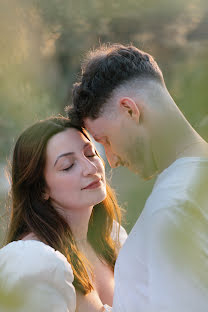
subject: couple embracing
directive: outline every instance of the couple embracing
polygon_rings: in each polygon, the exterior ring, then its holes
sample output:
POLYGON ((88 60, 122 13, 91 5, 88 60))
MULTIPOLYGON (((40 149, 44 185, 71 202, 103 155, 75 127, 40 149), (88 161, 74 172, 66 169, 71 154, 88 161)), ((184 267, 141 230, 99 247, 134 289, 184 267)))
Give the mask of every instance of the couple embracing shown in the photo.
POLYGON ((192 127, 172 99, 165 85, 162 73, 152 56, 132 46, 111 45, 103 46, 89 54, 83 65, 80 79, 73 87, 73 104, 67 110, 69 118, 53 117, 37 123, 24 131, 15 145, 12 163, 12 212, 6 244, 0 251, 0 280, 6 292, 11 294, 14 289, 18 289, 23 299, 18 311, 91 312, 102 311, 125 312, 206 312, 208 304, 208 145, 192 127), (120 225, 121 214, 115 195, 105 179, 104 164, 89 137, 88 132, 104 147, 107 158, 111 167, 124 166, 146 179, 158 174, 157 180, 141 214, 128 237, 124 228, 120 225))

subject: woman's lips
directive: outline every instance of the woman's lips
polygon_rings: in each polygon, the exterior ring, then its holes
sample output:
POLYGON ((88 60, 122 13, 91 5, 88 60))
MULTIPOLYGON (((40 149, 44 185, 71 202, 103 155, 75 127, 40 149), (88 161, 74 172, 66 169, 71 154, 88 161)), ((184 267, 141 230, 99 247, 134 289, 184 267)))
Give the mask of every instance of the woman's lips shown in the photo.
POLYGON ((97 180, 91 183, 86 187, 82 189, 94 189, 100 187, 102 182, 101 183, 101 179, 100 179, 98 180, 97 180))

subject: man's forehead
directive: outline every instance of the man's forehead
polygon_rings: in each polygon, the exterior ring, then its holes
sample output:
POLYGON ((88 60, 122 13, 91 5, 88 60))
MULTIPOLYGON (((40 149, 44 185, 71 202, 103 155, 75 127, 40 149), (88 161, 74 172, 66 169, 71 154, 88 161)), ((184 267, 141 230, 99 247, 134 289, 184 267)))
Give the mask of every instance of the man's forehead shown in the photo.
POLYGON ((91 135, 95 138, 95 137, 99 137, 104 134, 103 133, 105 129, 105 120, 104 122, 103 118, 99 117, 99 118, 93 120, 89 118, 86 118, 84 121, 84 125, 87 131, 89 131, 91 135))

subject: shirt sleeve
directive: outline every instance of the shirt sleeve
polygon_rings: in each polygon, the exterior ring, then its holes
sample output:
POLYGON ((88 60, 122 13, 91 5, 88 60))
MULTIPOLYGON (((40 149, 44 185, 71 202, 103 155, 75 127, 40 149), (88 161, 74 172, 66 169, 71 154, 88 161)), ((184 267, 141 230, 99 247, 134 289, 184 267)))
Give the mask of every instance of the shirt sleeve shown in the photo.
POLYGON ((8 309, 8 311, 19 312, 34 312, 58 312, 75 312, 76 306, 76 296, 73 284, 73 273, 70 265, 61 253, 46 245, 40 242, 34 241, 20 241, 16 242, 13 242, 0 250, 0 277, 1 287, 9 300, 0 303, 0 310, 7 311, 6 305, 9 305, 9 301, 13 300, 13 296, 18 299, 17 303, 13 309, 8 309))
POLYGON ((194 312, 198 311, 203 312, 207 311, 208 301, 208 244, 208 216, 201 212, 199 207, 194 202, 188 201, 179 201, 166 208, 158 211, 151 216, 147 231, 147 252, 149 280, 148 282, 149 288, 149 296, 153 310, 150 311, 164 311, 173 312, 177 311, 190 312, 194 312))

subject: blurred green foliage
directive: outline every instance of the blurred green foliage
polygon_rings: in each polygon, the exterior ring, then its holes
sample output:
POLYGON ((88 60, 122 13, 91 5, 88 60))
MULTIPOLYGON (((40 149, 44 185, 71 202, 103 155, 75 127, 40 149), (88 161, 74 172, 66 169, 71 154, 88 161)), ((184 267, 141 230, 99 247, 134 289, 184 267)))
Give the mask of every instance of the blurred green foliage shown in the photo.
MULTIPOLYGON (((207 103, 208 93, 207 83, 208 73, 208 2, 204 0, 131 0, 127 1, 123 0, 49 0, 1 0, 0 5, 0 147, 0 160, 3 165, 8 157, 17 135, 27 126, 36 120, 46 117, 52 114, 64 113, 64 108, 73 83, 76 79, 80 69, 80 62, 88 50, 97 47, 100 43, 111 42, 130 43, 152 54, 159 64, 164 74, 167 85, 173 97, 180 108, 196 129, 204 138, 208 140, 208 107, 207 103)), ((141 182, 140 179, 122 169, 117 169, 113 175, 112 183, 118 191, 118 196, 121 203, 127 202, 127 229, 130 230, 141 210, 154 182, 141 182)), ((5 192, 3 184, 0 188, 0 197, 5 198, 5 192)))
POLYGON ((20 292, 16 289, 9 292, 7 292, 2 288, 4 287, 0 287, 0 311, 9 312, 21 311, 20 310, 20 309, 23 303, 23 298, 22 293, 20 296, 20 292))

